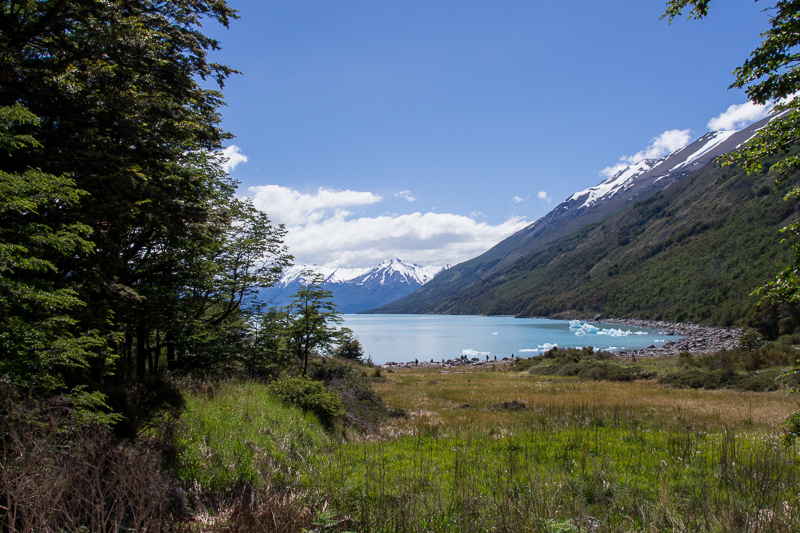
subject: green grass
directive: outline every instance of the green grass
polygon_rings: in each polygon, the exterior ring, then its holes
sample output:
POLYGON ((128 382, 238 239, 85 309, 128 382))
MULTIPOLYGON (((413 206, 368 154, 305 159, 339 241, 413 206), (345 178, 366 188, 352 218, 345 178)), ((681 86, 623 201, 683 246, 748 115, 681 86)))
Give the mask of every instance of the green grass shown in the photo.
POLYGON ((266 385, 252 383, 223 383, 210 390, 187 393, 187 409, 176 428, 174 473, 186 488, 198 493, 222 494, 242 486, 279 488, 293 484, 297 470, 305 469, 309 456, 330 444, 330 438, 314 415, 303 413, 300 409, 285 406, 271 396, 266 385))
POLYGON ((320 524, 332 531, 486 532, 491 531, 642 531, 760 531, 787 532, 800 530, 800 454, 782 445, 780 425, 798 406, 786 391, 757 393, 728 390, 688 390, 667 388, 653 381, 613 382, 515 372, 502 368, 449 373, 432 370, 402 370, 374 384, 390 408, 406 412, 409 416, 389 419, 378 432, 343 439, 324 432, 318 420, 272 401, 266 386, 249 383, 220 385, 210 392, 189 393, 189 409, 181 421, 176 472, 187 488, 221 494, 245 485, 255 486, 257 495, 249 505, 232 504, 213 521, 203 522, 202 531, 319 530, 320 524), (512 401, 526 404, 521 410, 496 409, 498 404, 512 401))
POLYGON ((793 531, 800 527, 798 488, 800 478, 796 450, 781 449, 775 437, 749 433, 664 432, 589 426, 552 430, 529 429, 513 434, 472 433, 443 435, 428 431, 387 441, 345 444, 332 454, 318 456, 313 470, 306 479, 309 486, 319 487, 334 508, 354 518, 362 531, 552 531, 554 524, 571 524, 584 529, 594 519, 607 531, 671 531, 676 523, 685 531, 793 531))

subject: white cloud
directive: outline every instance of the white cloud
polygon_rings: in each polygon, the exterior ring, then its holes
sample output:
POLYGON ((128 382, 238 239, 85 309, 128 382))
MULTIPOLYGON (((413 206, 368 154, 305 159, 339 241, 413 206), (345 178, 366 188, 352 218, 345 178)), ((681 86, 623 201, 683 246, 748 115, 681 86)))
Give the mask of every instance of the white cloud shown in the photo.
POLYGON ((513 200, 514 203, 520 203, 524 201, 524 200, 522 197, 518 196, 514 196, 512 200, 513 200))
POLYGON ((396 257, 423 265, 436 264, 455 264, 473 258, 529 223, 522 217, 512 218, 499 225, 491 225, 463 215, 430 212, 375 216, 355 215, 344 207, 371 204, 381 201, 381 197, 369 192, 318 190, 316 194, 304 194, 282 186, 271 185, 250 188, 255 206, 267 213, 273 222, 286 224, 288 232, 284 241, 297 263, 316 264, 330 266, 357 267, 372 266, 387 258, 396 257))
POLYGON ((769 103, 765 105, 755 104, 749 101, 742 104, 729 106, 727 110, 719 115, 711 119, 708 123, 709 130, 714 131, 723 130, 727 131, 734 130, 740 130, 757 121, 768 116, 772 111, 775 103, 769 103))
POLYGON ((242 163, 246 163, 248 160, 247 156, 241 152, 241 148, 235 145, 231 145, 222 150, 222 167, 225 173, 229 174, 237 166, 242 163))
POLYGON ((549 203, 552 202, 552 198, 548 195, 546 191, 538 191, 537 195, 540 201, 544 201, 549 203))
POLYGON ((645 159, 654 159, 659 158, 688 145, 691 139, 691 132, 689 129, 681 130, 674 129, 666 131, 660 135, 652 139, 647 148, 631 156, 624 156, 620 159, 630 164, 635 164, 645 159))
POLYGON ((622 163, 622 162, 615 165, 607 167, 600 171, 600 174, 610 178, 617 174, 619 172, 627 168, 630 165, 627 163, 622 163))
POLYGON ((347 214, 342 208, 346 207, 368 205, 380 202, 382 197, 369 192, 360 192, 348 190, 340 191, 320 187, 315 194, 306 194, 289 188, 276 185, 250 187, 254 203, 258 208, 267 213, 274 223, 294 226, 306 224, 324 219, 332 213, 340 212, 347 214))
POLYGON ((631 156, 622 156, 617 164, 607 167, 600 171, 600 174, 611 177, 630 165, 634 165, 645 159, 656 159, 662 157, 688 145, 691 140, 691 130, 687 129, 682 130, 674 129, 664 132, 651 140, 650 144, 644 149, 631 156))
POLYGON ((394 194, 394 197, 404 199, 410 202, 418 201, 417 200, 417 198, 416 198, 412 195, 410 190, 403 190, 405 191, 400 191, 394 194))

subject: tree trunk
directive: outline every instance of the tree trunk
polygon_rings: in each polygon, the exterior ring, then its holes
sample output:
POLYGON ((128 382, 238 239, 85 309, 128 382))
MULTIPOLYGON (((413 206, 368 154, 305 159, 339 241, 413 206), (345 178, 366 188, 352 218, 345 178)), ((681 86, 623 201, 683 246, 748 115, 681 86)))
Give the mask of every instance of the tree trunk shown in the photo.
POLYGON ((146 374, 147 353, 146 344, 146 339, 147 337, 146 328, 143 321, 137 325, 136 332, 136 376, 139 381, 143 381, 146 374))

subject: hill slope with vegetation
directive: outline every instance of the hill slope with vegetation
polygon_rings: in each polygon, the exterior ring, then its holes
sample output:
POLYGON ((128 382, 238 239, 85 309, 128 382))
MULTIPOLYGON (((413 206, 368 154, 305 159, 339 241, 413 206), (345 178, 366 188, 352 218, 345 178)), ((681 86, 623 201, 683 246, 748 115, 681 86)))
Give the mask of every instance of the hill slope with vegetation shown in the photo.
POLYGON ((750 294, 773 278, 776 273, 791 260, 791 249, 781 242, 780 229, 797 218, 797 204, 784 201, 781 191, 773 192, 770 178, 715 164, 691 174, 662 191, 628 205, 599 222, 584 227, 532 253, 524 254, 510 262, 506 258, 515 252, 502 243, 485 254, 441 274, 415 294, 378 310, 387 313, 429 313, 543 316, 611 316, 732 325, 741 325, 754 321, 759 298, 750 294), (507 264, 488 275, 484 274, 504 259, 507 264))

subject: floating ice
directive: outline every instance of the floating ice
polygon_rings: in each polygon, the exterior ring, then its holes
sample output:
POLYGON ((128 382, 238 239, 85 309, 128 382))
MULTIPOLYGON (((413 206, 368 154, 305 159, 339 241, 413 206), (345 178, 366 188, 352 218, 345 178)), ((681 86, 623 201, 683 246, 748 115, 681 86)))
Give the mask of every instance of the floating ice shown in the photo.
POLYGON ((548 351, 554 348, 557 348, 558 346, 557 344, 545 343, 544 344, 538 345, 539 350, 542 351, 548 351))
POLYGON ((522 349, 518 350, 519 352, 524 353, 539 353, 540 350, 538 349, 525 348, 527 349, 522 349))
POLYGON ((625 337, 631 335, 647 335, 647 332, 641 331, 632 332, 631 330, 623 330, 620 328, 603 328, 601 331, 598 327, 588 323, 581 323, 577 321, 570 321, 570 329, 575 329, 575 335, 580 336, 588 334, 597 335, 602 335, 614 337, 625 337))

